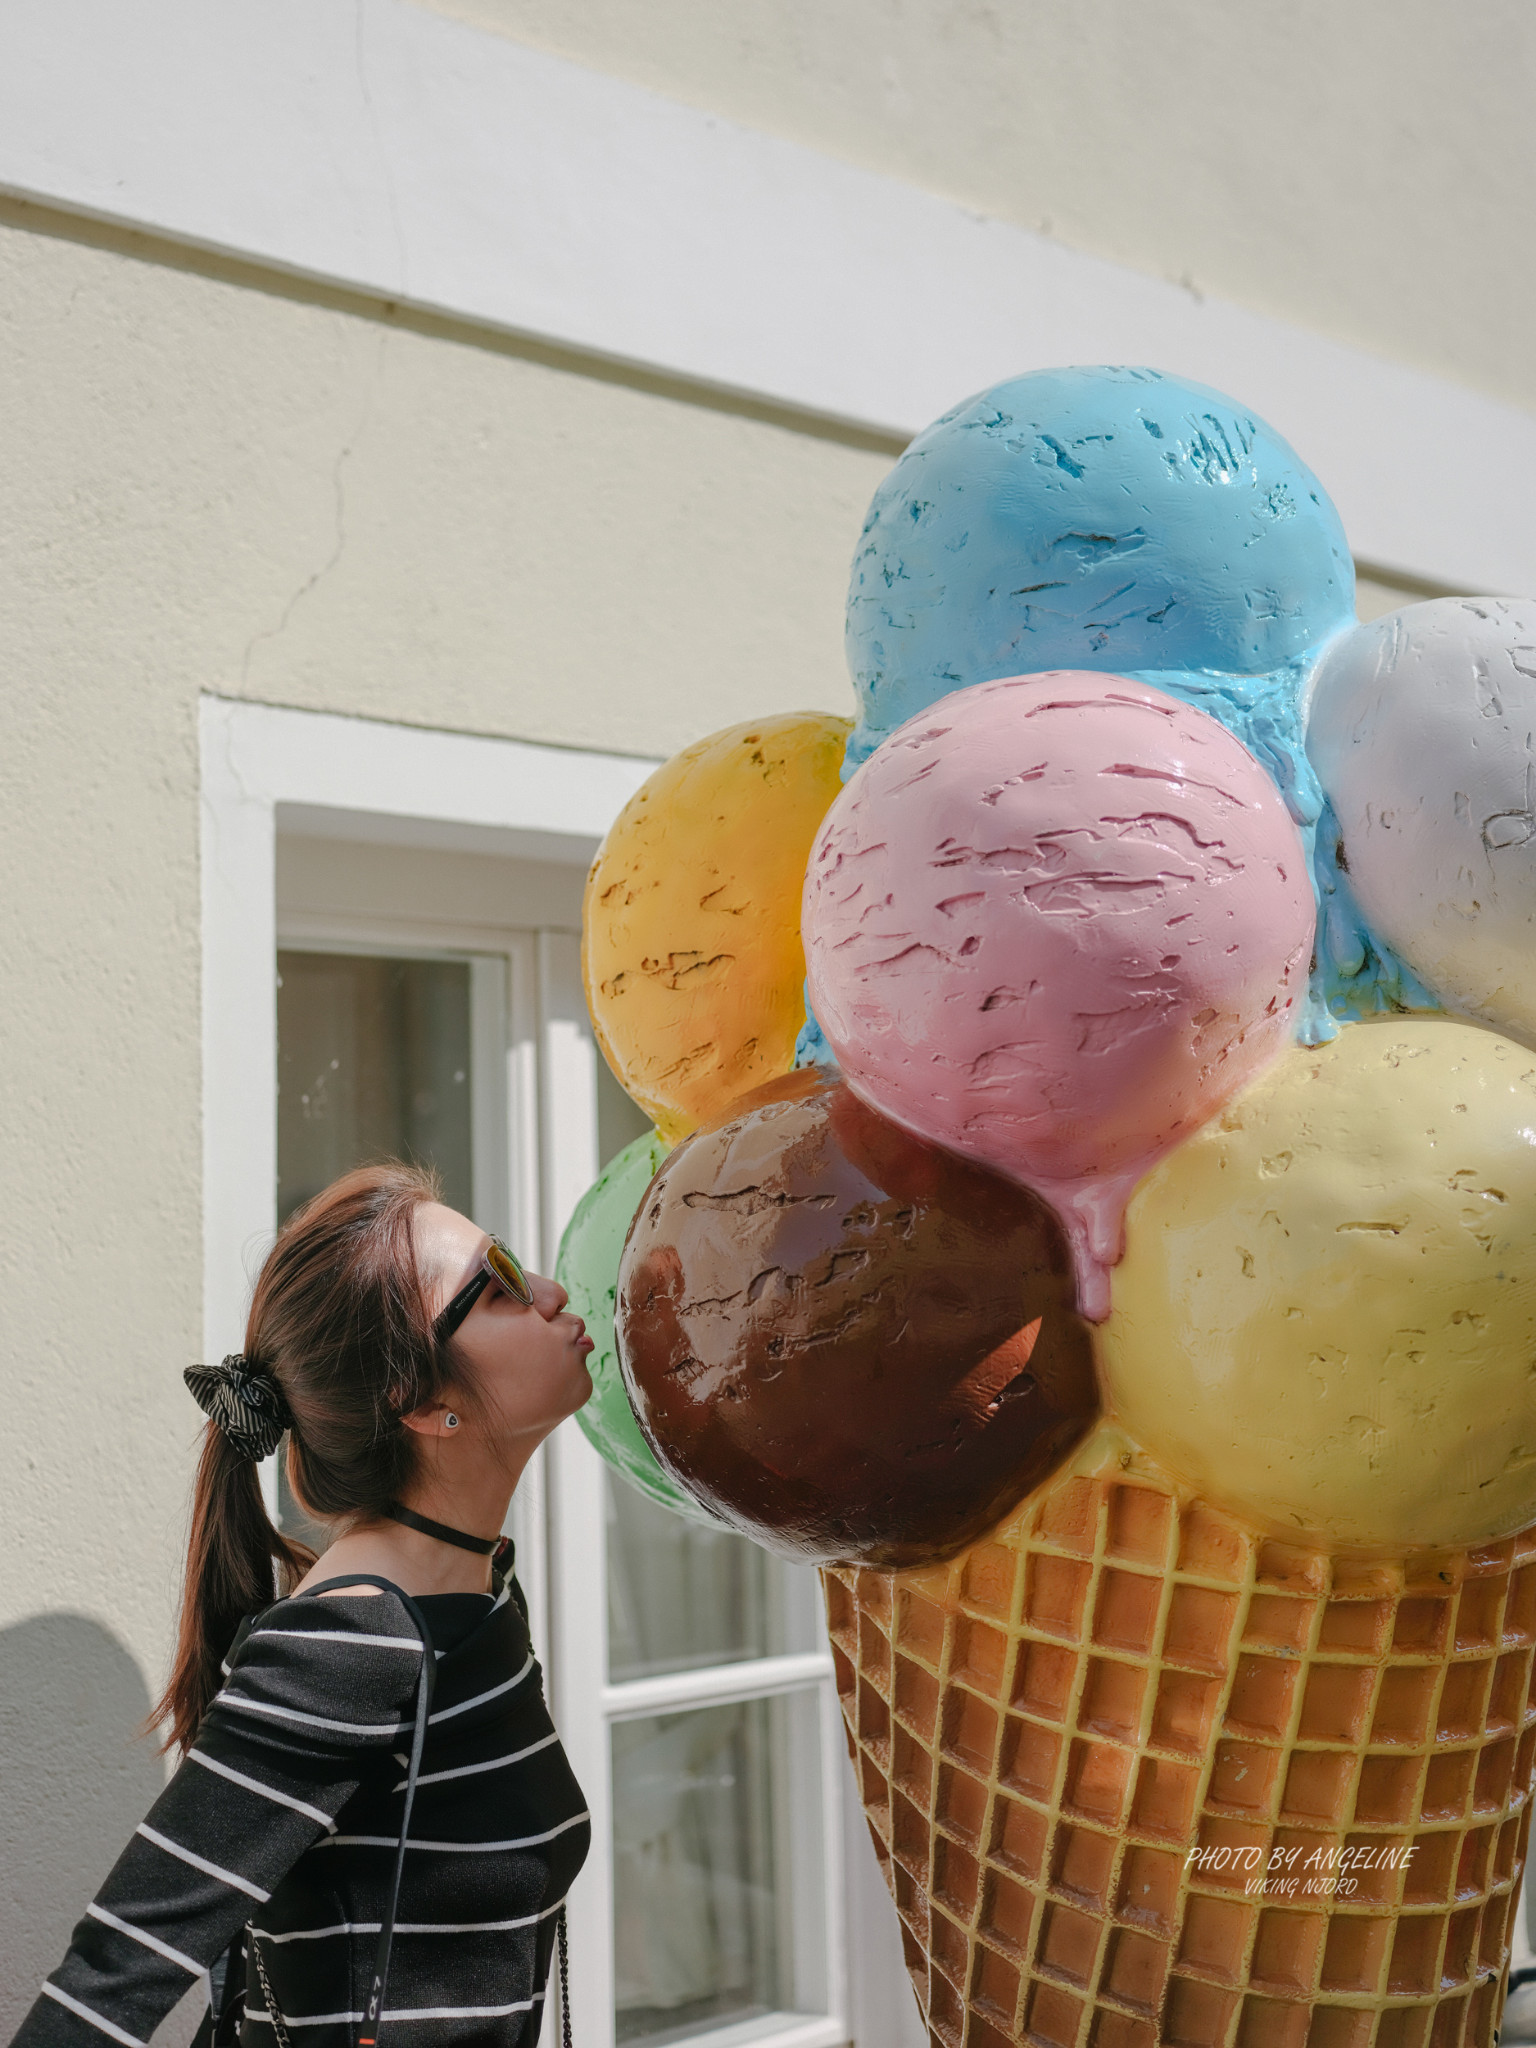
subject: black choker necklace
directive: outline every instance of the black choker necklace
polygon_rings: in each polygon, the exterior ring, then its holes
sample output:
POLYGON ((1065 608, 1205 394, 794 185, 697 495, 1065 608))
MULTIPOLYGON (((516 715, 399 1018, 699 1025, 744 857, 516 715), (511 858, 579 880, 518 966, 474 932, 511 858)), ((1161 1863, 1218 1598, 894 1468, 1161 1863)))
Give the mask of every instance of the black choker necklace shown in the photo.
POLYGON ((483 1538, 469 1535, 423 1516, 398 1503, 390 1503, 381 1510, 384 1516, 434 1539, 450 1544, 477 1555, 491 1556, 498 1548, 503 1538, 483 1538))

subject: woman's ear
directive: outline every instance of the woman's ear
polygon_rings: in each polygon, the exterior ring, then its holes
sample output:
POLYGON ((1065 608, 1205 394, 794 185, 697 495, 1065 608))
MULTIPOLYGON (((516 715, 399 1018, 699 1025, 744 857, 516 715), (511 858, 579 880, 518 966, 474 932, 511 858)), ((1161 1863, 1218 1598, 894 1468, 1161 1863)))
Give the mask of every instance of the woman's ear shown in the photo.
POLYGON ((403 1425, 420 1435, 441 1438, 454 1436, 461 1427, 461 1417, 447 1402, 439 1401, 426 1403, 400 1417, 403 1425))

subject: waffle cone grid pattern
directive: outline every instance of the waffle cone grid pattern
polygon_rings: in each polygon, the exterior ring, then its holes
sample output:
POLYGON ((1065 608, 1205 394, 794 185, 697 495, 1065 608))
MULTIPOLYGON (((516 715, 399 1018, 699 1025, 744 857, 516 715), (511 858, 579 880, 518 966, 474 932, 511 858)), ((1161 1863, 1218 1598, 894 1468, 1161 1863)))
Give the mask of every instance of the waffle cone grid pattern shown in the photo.
POLYGON ((1530 1698, 1536 1621, 1536 1530, 1486 1549, 1362 1567, 1277 1543, 1188 1499, 1137 1455, 1072 1468, 949 1565, 925 1571, 828 1570, 824 1577, 841 1704, 874 1844, 901 1917, 905 1955, 933 2048, 1229 2048, 1434 2048, 1495 2042, 1526 1842, 1536 1725, 1530 1698))

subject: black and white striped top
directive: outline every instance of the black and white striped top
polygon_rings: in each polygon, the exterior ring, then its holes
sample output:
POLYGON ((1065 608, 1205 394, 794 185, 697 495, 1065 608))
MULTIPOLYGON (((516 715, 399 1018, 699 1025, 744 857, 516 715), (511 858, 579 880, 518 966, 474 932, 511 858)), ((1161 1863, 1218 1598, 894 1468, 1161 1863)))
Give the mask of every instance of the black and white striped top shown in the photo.
MULTIPOLYGON (((303 1596, 276 1603, 236 1640, 225 1681, 189 1753, 129 1843, 16 2036, 15 2048, 102 2048, 103 2038, 137 2048, 249 1919, 258 1935, 273 1998, 297 2048, 343 2048, 357 2037, 397 1844, 422 1645, 400 1600, 387 1594, 303 1596)), ((461 2042, 527 2048, 538 2039, 558 1909, 586 1854, 591 1834, 585 1804, 548 1715, 517 1583, 498 1580, 494 1596, 443 1596, 418 1602, 429 1627, 450 1643, 466 1597, 479 1598, 483 1614, 451 1648, 441 1648, 405 1864, 383 2023, 402 2048, 461 2042)), ((277 2048, 254 1959, 247 1963, 241 2048, 277 2048)))

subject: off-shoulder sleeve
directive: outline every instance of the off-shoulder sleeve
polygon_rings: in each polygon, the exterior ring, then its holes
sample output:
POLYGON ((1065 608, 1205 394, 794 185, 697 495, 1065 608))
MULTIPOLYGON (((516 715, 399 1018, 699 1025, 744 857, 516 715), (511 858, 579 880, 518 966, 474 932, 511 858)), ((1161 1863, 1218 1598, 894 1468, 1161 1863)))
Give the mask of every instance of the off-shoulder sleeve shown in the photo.
POLYGON ((103 2037, 138 2048, 310 1846, 328 1831, 376 1757, 391 1754, 413 1722, 422 1646, 400 1601, 385 1594, 282 1601, 260 1617, 239 1648, 194 1744, 120 1857, 15 2038, 14 2048, 101 2048, 103 2037))

